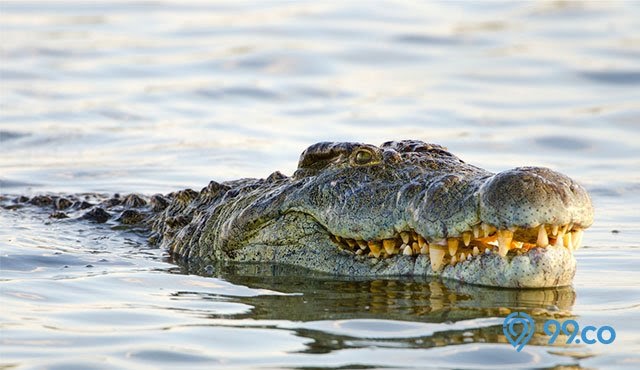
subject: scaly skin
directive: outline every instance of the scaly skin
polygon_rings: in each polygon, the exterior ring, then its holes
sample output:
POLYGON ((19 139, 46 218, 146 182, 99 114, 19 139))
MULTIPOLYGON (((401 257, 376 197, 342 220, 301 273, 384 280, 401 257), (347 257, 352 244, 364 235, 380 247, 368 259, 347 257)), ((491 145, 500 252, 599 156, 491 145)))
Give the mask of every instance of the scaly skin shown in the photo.
POLYGON ((357 143, 317 143, 302 153, 297 171, 290 178, 277 172, 265 179, 244 179, 222 183, 212 182, 199 193, 192 190, 151 197, 148 206, 143 198, 130 196, 104 208, 122 211, 119 222, 149 225, 154 233, 151 240, 165 246, 180 259, 200 264, 216 261, 261 262, 293 265, 331 274, 367 276, 394 275, 434 275, 474 284, 504 287, 547 287, 569 285, 575 273, 576 263, 572 253, 579 246, 582 230, 590 226, 593 220, 593 209, 588 195, 582 187, 566 176, 545 168, 523 167, 494 174, 464 162, 439 145, 408 140, 384 143, 381 147, 357 143))

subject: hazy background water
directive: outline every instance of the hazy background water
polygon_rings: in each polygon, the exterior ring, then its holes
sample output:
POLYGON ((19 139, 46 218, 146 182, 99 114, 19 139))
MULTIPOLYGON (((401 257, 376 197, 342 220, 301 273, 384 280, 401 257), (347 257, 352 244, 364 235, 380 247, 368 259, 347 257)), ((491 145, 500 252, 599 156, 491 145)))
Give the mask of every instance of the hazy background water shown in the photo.
POLYGON ((640 202, 640 2, 231 2, 0 2, 0 12, 0 194, 32 194, 44 192, 167 192, 186 187, 200 188, 211 180, 266 176, 275 170, 292 174, 302 149, 320 140, 380 142, 392 139, 415 138, 444 145, 466 161, 496 171, 522 165, 547 166, 572 176, 590 189, 596 209, 596 223, 584 236, 585 247, 577 253, 578 273, 573 287, 546 291, 505 291, 420 280, 351 281, 290 276, 266 278, 252 271, 217 271, 213 277, 191 276, 165 260, 165 252, 147 248, 143 239, 87 224, 50 222, 45 212, 0 210, 1 284, 1 366, 31 368, 262 367, 332 367, 543 368, 564 365, 591 368, 640 368, 639 212, 640 202), (612 325, 619 335, 613 345, 546 346, 541 329, 522 353, 516 353, 501 334, 502 317, 515 310, 574 318, 583 325, 612 325))

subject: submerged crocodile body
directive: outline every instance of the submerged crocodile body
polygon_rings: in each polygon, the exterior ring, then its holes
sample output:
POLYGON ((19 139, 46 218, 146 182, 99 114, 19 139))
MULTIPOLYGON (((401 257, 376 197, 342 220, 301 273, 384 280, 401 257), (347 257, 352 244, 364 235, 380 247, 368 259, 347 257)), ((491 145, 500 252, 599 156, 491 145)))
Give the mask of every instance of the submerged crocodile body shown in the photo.
MULTIPOLYGON (((593 207, 585 189, 566 176, 545 168, 521 167, 495 174, 465 163, 441 146, 413 140, 387 142, 379 146, 357 143, 317 143, 302 152, 297 170, 290 178, 276 171, 265 179, 244 179, 220 183, 212 182, 199 192, 188 189, 166 195, 114 197, 102 200, 82 216, 102 223, 115 217, 119 223, 135 225, 151 230, 150 241, 167 248, 178 259, 201 263, 220 261, 261 262, 293 265, 331 274, 364 276, 397 275, 434 275, 474 284, 504 287, 545 287, 570 285, 577 265, 572 253, 580 246, 583 232, 593 222, 593 207)), ((80 198, 41 196, 12 202, 53 203, 55 210, 51 217, 64 218, 71 210, 84 208, 80 198)))

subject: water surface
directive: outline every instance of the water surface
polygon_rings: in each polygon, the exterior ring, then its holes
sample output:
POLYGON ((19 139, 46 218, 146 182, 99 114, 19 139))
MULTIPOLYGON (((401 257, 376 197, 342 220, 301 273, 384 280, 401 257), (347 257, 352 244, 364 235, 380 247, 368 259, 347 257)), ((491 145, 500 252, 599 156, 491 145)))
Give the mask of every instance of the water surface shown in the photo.
POLYGON ((572 287, 544 290, 498 290, 427 279, 353 280, 310 276, 254 267, 219 269, 202 276, 171 263, 164 251, 150 248, 140 236, 86 223, 51 221, 44 210, 0 210, 1 315, 0 362, 2 367, 67 369, 212 367, 243 368, 541 368, 639 368, 640 343, 640 243, 640 6, 635 2, 375 2, 108 2, 1 2, 0 12, 0 194, 36 194, 46 192, 157 193, 242 177, 266 177, 276 169, 291 175, 302 149, 320 140, 380 142, 408 137, 445 145, 464 160, 496 172, 524 164, 546 166, 570 175, 591 191, 597 218, 576 255, 579 270, 572 287), (526 311, 541 320, 574 318, 582 325, 612 325, 618 336, 612 345, 547 345, 541 326, 524 350, 517 354, 502 335, 502 318, 514 311, 526 311))

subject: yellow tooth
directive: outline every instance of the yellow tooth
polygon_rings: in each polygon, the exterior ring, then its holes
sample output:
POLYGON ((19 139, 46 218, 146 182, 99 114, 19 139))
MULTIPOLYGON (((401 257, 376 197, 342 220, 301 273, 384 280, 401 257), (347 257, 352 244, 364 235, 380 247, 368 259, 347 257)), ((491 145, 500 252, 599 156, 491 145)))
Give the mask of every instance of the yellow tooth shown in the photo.
POLYGON ((498 237, 499 253, 502 257, 506 256, 510 248, 513 236, 513 232, 512 232, 508 230, 499 230, 498 233, 498 237))
POLYGON ((368 246, 371 251, 371 256, 372 254, 375 258, 379 258, 381 253, 381 249, 380 242, 378 241, 369 241, 368 244, 368 246))
POLYGON ((394 254, 395 244, 395 240, 393 239, 386 239, 384 240, 383 241, 383 246, 387 254, 390 255, 394 254))
POLYGON ((473 227, 473 235, 475 239, 479 238, 483 236, 481 233, 481 229, 480 225, 476 225, 474 226, 473 227))
POLYGON ((340 243, 342 239, 341 237, 336 235, 335 238, 338 243, 340 243))
POLYGON ((461 262, 465 260, 466 259, 466 255, 463 251, 460 255, 459 260, 461 262))
POLYGON ((367 242, 366 242, 363 240, 357 240, 357 243, 359 247, 361 250, 365 250, 367 247, 367 242))
POLYGON ((420 252, 420 248, 418 242, 413 242, 411 246, 411 248, 414 254, 419 254, 420 252))
POLYGON ((470 232, 463 232, 462 236, 463 242, 465 246, 469 246, 472 236, 470 232))
POLYGON ((433 272, 441 271, 444 265, 443 261, 446 252, 443 247, 431 245, 429 249, 430 262, 433 272))
POLYGON ((559 230, 557 236, 557 238, 554 244, 554 246, 558 247, 562 247, 563 245, 564 232, 561 230, 559 230))
POLYGON ((564 236, 563 238, 563 242, 564 246, 570 250, 572 250, 573 249, 572 234, 571 232, 567 232, 564 236))
POLYGON ((458 261, 456 257, 457 256, 452 256, 450 260, 450 262, 451 266, 455 266, 456 265, 458 261))
POLYGON ((400 235, 402 239, 403 243, 409 245, 410 235, 408 232, 401 232, 400 235))
POLYGON ((500 244, 500 247, 498 247, 498 254, 502 256, 503 257, 507 255, 508 252, 509 254, 509 248, 508 248, 504 245, 500 244))
POLYGON ((485 236, 489 236, 494 232, 496 231, 496 228, 488 224, 484 223, 482 225, 483 232, 485 236))
POLYGON ((417 240, 420 237, 419 234, 418 234, 414 231, 411 232, 411 237, 413 240, 417 240))
POLYGON ((419 244, 420 247, 422 247, 426 244, 428 243, 426 241, 422 236, 418 235, 419 236, 415 239, 413 240, 417 240, 419 244))
POLYGON ((512 243, 512 247, 516 248, 517 249, 521 249, 524 243, 525 242, 513 241, 512 243))
POLYGON ((357 244, 355 240, 351 239, 345 239, 346 242, 350 248, 354 248, 357 244))
POLYGON ((562 226, 561 233, 564 235, 569 229, 570 224, 565 224, 567 225, 562 226))
POLYGON ((424 244, 420 249, 420 254, 424 254, 425 255, 429 253, 429 248, 428 244, 424 244))
POLYGON ((449 238, 447 241, 449 254, 450 256, 454 256, 458 248, 459 242, 459 240, 455 238, 449 238))
POLYGON ((406 245, 403 251, 403 255, 406 255, 411 256, 413 253, 413 251, 411 247, 407 245, 407 247, 406 245))
POLYGON ((551 234, 552 236, 556 236, 558 232, 559 228, 558 225, 553 225, 551 229, 551 234))
POLYGON ((365 252, 361 249, 358 249, 355 253, 357 255, 361 255, 365 252))
POLYGON ((477 246, 474 246, 473 250, 472 251, 473 256, 475 256, 479 255, 480 252, 477 246))
POLYGON ((581 247, 582 240, 583 234, 583 230, 582 230, 578 229, 580 230, 575 231, 573 237, 572 236, 573 245, 573 249, 576 250, 581 247))
POLYGON ((548 236, 544 224, 542 224, 541 226, 540 224, 537 240, 537 246, 542 247, 546 247, 549 243, 548 236))

